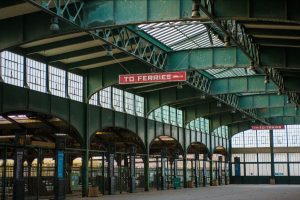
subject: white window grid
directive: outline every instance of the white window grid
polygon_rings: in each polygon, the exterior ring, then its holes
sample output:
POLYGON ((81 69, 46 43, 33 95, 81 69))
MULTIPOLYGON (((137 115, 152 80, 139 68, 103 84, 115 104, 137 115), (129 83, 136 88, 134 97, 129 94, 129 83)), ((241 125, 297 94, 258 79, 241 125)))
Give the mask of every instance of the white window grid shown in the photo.
POLYGON ((4 51, 0 53, 1 60, 0 58, 0 67, 1 69, 0 74, 2 78, 6 83, 22 87, 23 85, 24 65, 24 57, 20 55, 8 51, 4 51))
POLYGON ((177 123, 179 127, 182 127, 183 125, 183 114, 182 110, 176 109, 177 113, 177 123))
POLYGON ((119 89, 115 88, 113 88, 113 107, 116 111, 123 112, 123 91, 119 89))
POLYGON ((162 110, 161 112, 162 108, 161 107, 157 109, 154 111, 154 118, 157 122, 158 121, 162 122, 162 110))
POLYGON ((170 115, 169 110, 169 106, 163 106, 162 108, 162 112, 163 122, 166 123, 170 123, 170 119, 169 121, 170 116, 168 115, 170 115))
POLYGON ((244 146, 244 138, 243 134, 245 133, 242 132, 240 133, 239 133, 233 136, 232 139, 232 144, 231 144, 233 148, 243 148, 244 146))
POLYGON ((108 88, 105 88, 100 91, 99 90, 99 94, 100 100, 99 98, 100 106, 102 107, 110 109, 112 108, 111 93, 111 87, 106 87, 108 88))
POLYGON ((66 80, 66 72, 63 70, 58 68, 52 67, 54 66, 49 66, 49 89, 51 93, 52 94, 57 96, 64 97, 66 96, 65 86, 66 80))
POLYGON ((287 138, 286 129, 281 130, 280 128, 279 130, 275 130, 273 131, 273 135, 274 147, 287 147, 287 138))
POLYGON ((78 101, 82 102, 83 100, 83 77, 79 75, 69 72, 68 73, 68 94, 70 98, 76 101, 78 101))
POLYGON ((46 64, 39 62, 28 58, 26 59, 27 73, 27 83, 30 88, 37 91, 42 92, 46 92, 46 64))
POLYGON ((144 112, 144 97, 139 96, 135 95, 135 111, 137 116, 144 117, 145 113, 144 112))
POLYGON ((177 125, 177 122, 176 115, 177 117, 176 113, 176 109, 171 107, 170 108, 170 123, 173 125, 177 125))
POLYGON ((135 110, 134 109, 134 94, 126 92, 124 92, 125 98, 125 109, 126 113, 128 113, 132 115, 134 115, 135 110))
POLYGON ((299 147, 300 145, 300 135, 299 137, 300 126, 298 125, 289 125, 287 126, 288 140, 288 146, 291 147, 299 147))
POLYGON ((269 130, 261 130, 257 131, 257 147, 270 147, 270 135, 269 130))
POLYGON ((89 100, 89 104, 94 105, 98 105, 98 92, 94 94, 93 94, 89 100))

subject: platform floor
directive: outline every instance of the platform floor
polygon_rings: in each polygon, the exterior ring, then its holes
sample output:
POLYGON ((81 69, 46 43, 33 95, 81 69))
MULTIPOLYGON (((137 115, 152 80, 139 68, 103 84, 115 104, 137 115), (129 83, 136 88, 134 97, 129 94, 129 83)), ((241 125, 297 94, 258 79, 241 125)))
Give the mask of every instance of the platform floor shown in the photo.
MULTIPOLYGON (((95 198, 84 198, 87 200, 101 199, 108 200, 300 200, 300 185, 229 185, 227 186, 210 187, 202 188, 182 189, 178 190, 160 191, 155 191, 145 192, 130 194, 125 194, 109 196, 108 195, 95 198)), ((83 198, 71 198, 78 200, 83 198)))

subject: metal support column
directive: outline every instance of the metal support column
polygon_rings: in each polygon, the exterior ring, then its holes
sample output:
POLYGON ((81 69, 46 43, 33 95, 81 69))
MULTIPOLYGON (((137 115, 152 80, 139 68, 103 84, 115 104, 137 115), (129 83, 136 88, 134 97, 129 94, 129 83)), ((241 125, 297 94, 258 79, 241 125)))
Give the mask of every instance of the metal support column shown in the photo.
POLYGON ((25 136, 18 133, 16 133, 15 140, 15 147, 14 162, 13 185, 13 200, 20 200, 24 199, 25 195, 25 185, 23 173, 24 171, 23 163, 24 157, 24 152, 25 136))
POLYGON ((186 153, 184 153, 183 160, 183 176, 184 188, 187 188, 187 158, 186 153))
POLYGON ((206 187, 207 181, 207 170, 206 168, 207 156, 208 158, 207 154, 204 154, 203 157, 203 187, 206 187))
POLYGON ((55 199, 58 200, 64 200, 65 198, 65 172, 64 174, 65 168, 65 149, 66 141, 65 134, 56 134, 56 140, 55 149, 56 153, 55 168, 55 184, 54 188, 55 194, 55 199))
POLYGON ((195 158, 194 163, 195 161, 194 170, 195 185, 196 188, 199 187, 200 183, 199 185, 199 154, 197 153, 195 154, 195 158))
POLYGON ((222 156, 219 156, 218 159, 218 172, 217 170, 218 178, 218 184, 221 185, 222 185, 222 173, 223 169, 222 171, 223 164, 222 166, 223 162, 222 156))
POLYGON ((180 187, 180 178, 178 176, 178 168, 177 163, 178 165, 177 161, 178 163, 179 154, 176 150, 173 155, 173 181, 172 179, 173 183, 174 189, 176 189, 180 187))
POLYGON ((166 167, 167 157, 166 159, 167 155, 167 151, 166 149, 162 149, 161 154, 161 172, 160 181, 161 179, 160 185, 161 190, 165 190, 167 188, 166 173, 166 167))
POLYGON ((37 166, 37 193, 36 198, 37 200, 39 199, 40 191, 40 186, 42 182, 42 171, 43 155, 43 151, 40 147, 38 150, 37 166))
POLYGON ((273 130, 269 130, 270 144, 271 161, 271 176, 270 181, 274 180, 275 183, 275 172, 274 157, 274 149, 273 134, 273 130))
POLYGON ((229 159, 229 155, 227 154, 225 157, 225 167, 224 165, 225 170, 224 168, 225 174, 225 185, 228 185, 229 183, 229 178, 228 167, 232 164, 227 160, 229 159))
POLYGON ((114 145, 110 145, 108 149, 108 153, 107 157, 108 163, 108 167, 107 171, 108 177, 108 191, 109 195, 115 194, 116 192, 116 177, 114 175, 114 167, 115 151, 115 147, 114 145))
POLYGON ((130 178, 129 182, 130 186, 129 191, 130 193, 134 193, 136 190, 136 175, 135 164, 136 148, 135 146, 131 146, 130 153, 130 178))
POLYGON ((87 147, 86 148, 83 152, 82 155, 82 174, 81 172, 82 180, 82 197, 87 197, 88 195, 88 191, 89 177, 88 172, 89 174, 89 166, 88 168, 89 162, 89 151, 87 147))
POLYGON ((149 191, 149 154, 148 154, 144 156, 144 178, 145 176, 144 183, 145 181, 144 185, 145 183, 144 187, 145 191, 149 191))
POLYGON ((3 166, 2 173, 2 191, 1 200, 5 200, 6 198, 6 187, 7 183, 6 176, 6 171, 7 155, 7 145, 4 145, 3 157, 3 161, 2 166, 3 166))

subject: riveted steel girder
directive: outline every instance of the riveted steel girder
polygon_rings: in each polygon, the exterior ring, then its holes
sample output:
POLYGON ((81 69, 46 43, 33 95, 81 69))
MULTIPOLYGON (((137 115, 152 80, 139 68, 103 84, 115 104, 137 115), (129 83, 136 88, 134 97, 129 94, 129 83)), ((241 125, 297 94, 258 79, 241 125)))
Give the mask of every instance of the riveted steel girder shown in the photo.
MULTIPOLYGON (((98 0, 94 1, 85 1, 84 12, 86 16, 84 19, 85 26, 91 27, 95 27, 130 24, 148 23, 152 22, 167 21, 190 19, 192 8, 192 0, 128 0, 109 0, 105 1, 98 0)), ((212 13, 216 19, 227 19, 248 20, 273 21, 290 22, 299 23, 300 14, 298 13, 299 5, 296 0, 292 1, 286 0, 280 1, 258 0, 248 1, 250 0, 242 0, 238 1, 234 0, 216 0, 212 1, 201 1, 201 5, 205 6, 205 2, 213 2, 208 8, 213 11, 212 13), (268 11, 264 8, 268 5, 268 11)), ((206 17, 201 11, 201 18, 205 19, 206 17)))
POLYGON ((300 117, 298 116, 293 117, 291 116, 288 116, 284 117, 276 117, 267 119, 271 122, 270 123, 275 125, 278 124, 292 125, 296 124, 300 124, 300 117))
POLYGON ((248 95, 239 97, 239 106, 244 109, 259 108, 264 108, 283 107, 289 107, 294 106, 293 104, 289 102, 289 98, 285 95, 269 94, 254 94, 252 95, 248 95))
POLYGON ((216 47, 213 48, 196 49, 192 51, 186 51, 188 50, 182 51, 170 52, 167 59, 166 70, 172 71, 185 70, 189 70, 194 69, 201 70, 219 68, 245 68, 249 67, 251 62, 245 55, 242 51, 235 47, 226 48, 222 47, 216 47))
POLYGON ((285 107, 269 108, 265 108, 257 109, 257 115, 261 118, 265 118, 282 117, 287 117, 291 116, 292 117, 296 116, 300 116, 300 111, 295 106, 291 106, 289 107, 285 107))
POLYGON ((272 82, 268 84, 264 84, 264 81, 265 77, 261 75, 258 75, 254 76, 235 77, 216 79, 212 80, 211 91, 210 89, 211 94, 217 95, 218 94, 239 93, 273 93, 278 91, 278 87, 272 82))

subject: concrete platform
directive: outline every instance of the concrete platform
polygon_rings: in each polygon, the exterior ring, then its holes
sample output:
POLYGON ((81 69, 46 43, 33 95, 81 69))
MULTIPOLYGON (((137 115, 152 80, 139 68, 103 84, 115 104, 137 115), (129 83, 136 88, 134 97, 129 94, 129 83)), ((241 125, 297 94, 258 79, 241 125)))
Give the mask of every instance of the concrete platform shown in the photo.
MULTIPOLYGON (((127 194, 108 196, 103 196, 96 198, 84 198, 90 200, 98 199, 113 200, 300 200, 300 185, 230 185, 228 186, 209 187, 203 188, 198 188, 186 189, 163 191, 156 191, 146 192, 131 194, 127 194)), ((72 198, 78 200, 83 198, 72 198)))

